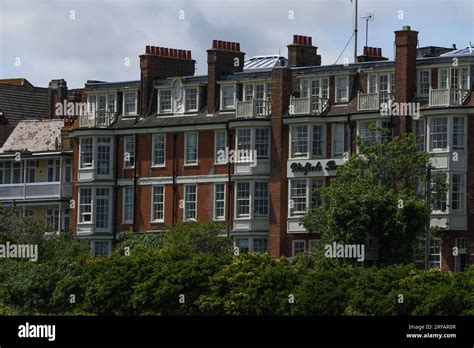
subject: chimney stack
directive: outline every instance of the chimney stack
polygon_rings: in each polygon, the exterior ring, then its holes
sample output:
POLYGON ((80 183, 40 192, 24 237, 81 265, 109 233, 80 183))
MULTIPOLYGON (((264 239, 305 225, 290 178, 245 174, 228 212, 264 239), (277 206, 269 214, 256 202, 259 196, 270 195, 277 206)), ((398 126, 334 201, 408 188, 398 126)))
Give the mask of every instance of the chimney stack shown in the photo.
POLYGON ((317 54, 317 47, 312 45, 312 37, 299 35, 293 35, 293 44, 288 45, 288 54, 289 66, 292 67, 321 66, 321 56, 317 54))
POLYGON ((385 61, 389 59, 387 58, 382 56, 382 48, 364 46, 363 50, 363 54, 359 56, 357 56, 357 62, 382 61, 385 61))
POLYGON ((213 40, 211 49, 207 50, 208 56, 207 63, 208 61, 208 72, 207 95, 207 104, 208 114, 214 114, 214 112, 218 110, 219 92, 217 82, 219 80, 225 75, 243 71, 245 53, 240 50, 240 43, 217 40, 213 40))
POLYGON ((48 110, 49 118, 53 119, 54 118, 59 118, 65 115, 56 115, 56 104, 58 103, 62 104, 65 99, 67 102, 68 95, 68 91, 67 82, 63 79, 52 80, 49 84, 48 93, 48 110))
POLYGON ((195 61, 191 57, 191 51, 166 48, 154 46, 146 46, 144 54, 140 55, 141 83, 140 110, 141 114, 146 116, 152 108, 151 105, 157 101, 153 96, 153 88, 154 80, 162 78, 184 76, 193 76, 195 71, 195 61))
MULTIPOLYGON (((396 49, 395 58, 395 102, 412 102, 414 98, 416 89, 416 60, 417 54, 418 32, 411 30, 410 26, 404 26, 402 30, 395 31, 395 45, 396 49)), ((399 134, 403 134, 409 131, 410 122, 407 122, 407 117, 399 117, 399 134)))

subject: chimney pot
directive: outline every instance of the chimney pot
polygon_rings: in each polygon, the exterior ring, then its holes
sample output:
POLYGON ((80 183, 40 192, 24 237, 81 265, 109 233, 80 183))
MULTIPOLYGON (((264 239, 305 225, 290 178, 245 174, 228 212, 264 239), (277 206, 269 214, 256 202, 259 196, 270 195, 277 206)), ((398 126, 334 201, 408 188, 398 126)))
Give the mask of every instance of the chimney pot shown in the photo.
POLYGON ((146 47, 146 51, 145 52, 146 54, 150 54, 150 47, 148 44, 146 47))
POLYGON ((293 44, 297 44, 297 35, 293 35, 293 44))
POLYGON ((240 52, 240 43, 236 43, 236 51, 240 52))
POLYGON ((382 57, 382 48, 378 48, 377 51, 377 55, 378 57, 382 57))
POLYGON ((222 49, 222 41, 218 40, 217 43, 217 49, 222 49))
POLYGON ((406 31, 410 31, 411 29, 411 27, 407 25, 405 26, 403 26, 403 30, 406 31))
POLYGON ((213 49, 217 49, 217 40, 213 40, 212 47, 213 49))
POLYGON ((368 54, 368 47, 366 46, 364 46, 363 51, 363 56, 367 56, 368 54))
POLYGON ((187 59, 191 59, 192 57, 191 52, 189 49, 187 52, 187 59))
POLYGON ((312 37, 308 37, 308 45, 311 46, 312 46, 312 37))

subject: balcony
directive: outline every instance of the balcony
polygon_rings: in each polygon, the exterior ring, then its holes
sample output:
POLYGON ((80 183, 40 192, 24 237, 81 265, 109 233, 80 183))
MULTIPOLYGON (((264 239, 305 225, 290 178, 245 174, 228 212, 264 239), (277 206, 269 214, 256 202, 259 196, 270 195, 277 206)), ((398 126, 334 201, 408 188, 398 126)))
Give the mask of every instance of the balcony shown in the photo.
POLYGON ((6 201, 17 200, 53 199, 70 198, 72 192, 70 183, 52 182, 41 182, 37 183, 28 183, 8 184, 0 185, 0 200, 6 201))
POLYGON ((290 100, 289 115, 309 115, 320 114, 327 110, 329 106, 329 100, 318 97, 307 97, 297 98, 291 97, 290 100))
POLYGON ((250 100, 246 101, 237 101, 236 110, 236 117, 249 118, 253 118, 266 117, 271 114, 271 102, 263 100, 250 100))
POLYGON ((470 91, 466 89, 453 89, 449 88, 443 89, 431 89, 430 87, 429 94, 429 107, 441 107, 462 105, 468 96, 470 91))
POLYGON ((79 116, 79 128, 102 128, 110 126, 114 121, 116 116, 115 113, 108 112, 102 111, 95 112, 87 112, 79 116))
POLYGON ((373 111, 380 110, 381 103, 388 103, 392 98, 390 94, 385 92, 381 93, 380 92, 372 93, 362 93, 358 92, 358 111, 373 111))

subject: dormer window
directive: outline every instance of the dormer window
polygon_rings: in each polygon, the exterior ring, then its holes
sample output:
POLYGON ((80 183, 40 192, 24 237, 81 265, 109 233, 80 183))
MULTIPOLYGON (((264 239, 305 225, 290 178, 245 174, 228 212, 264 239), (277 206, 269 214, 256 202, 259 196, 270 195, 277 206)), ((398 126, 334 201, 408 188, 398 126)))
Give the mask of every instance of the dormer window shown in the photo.
POLYGON ((226 110, 235 109, 235 97, 236 91, 235 84, 228 84, 224 85, 221 85, 221 110, 226 110))
POLYGON ((185 89, 185 111, 187 112, 198 111, 198 88, 196 87, 188 87, 186 88, 185 89))
POLYGON ((171 89, 166 89, 168 90, 160 90, 159 93, 159 113, 171 113, 172 111, 171 93, 171 89))
POLYGON ((349 76, 337 76, 336 79, 336 101, 339 102, 347 102, 349 99, 349 76))
POLYGON ((124 92, 123 97, 123 106, 124 114, 125 116, 136 115, 137 113, 137 91, 127 91, 129 92, 124 92))

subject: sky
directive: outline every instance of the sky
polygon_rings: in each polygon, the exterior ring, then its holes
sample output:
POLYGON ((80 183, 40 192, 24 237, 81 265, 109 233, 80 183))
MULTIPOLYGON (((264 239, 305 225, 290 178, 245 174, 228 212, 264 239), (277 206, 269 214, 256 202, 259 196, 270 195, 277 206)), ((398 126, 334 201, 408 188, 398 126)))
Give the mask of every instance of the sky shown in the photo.
MULTIPOLYGON (((87 80, 120 81, 136 80, 140 78, 139 57, 149 45, 190 50, 197 63, 196 75, 207 74, 206 50, 212 47, 212 39, 239 42, 247 58, 257 55, 276 54, 287 56, 287 45, 291 43, 294 34, 311 36, 324 65, 334 64, 341 54, 338 63, 353 62, 354 41, 342 52, 353 32, 354 4, 349 0, 129 0, 0 0, 0 78, 24 77, 36 86, 47 86, 52 79, 64 78, 70 88, 81 88, 87 80)), ((394 58, 394 31, 408 25, 419 32, 419 46, 467 47, 470 41, 474 46, 474 0, 359 0, 358 16, 359 20, 359 55, 365 43, 365 20, 361 18, 372 12, 374 20, 369 22, 368 46, 381 47, 384 56, 394 58)))

